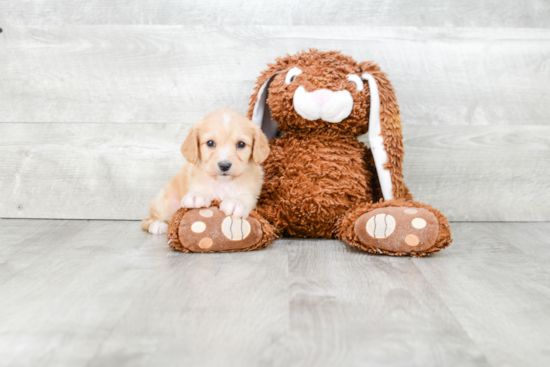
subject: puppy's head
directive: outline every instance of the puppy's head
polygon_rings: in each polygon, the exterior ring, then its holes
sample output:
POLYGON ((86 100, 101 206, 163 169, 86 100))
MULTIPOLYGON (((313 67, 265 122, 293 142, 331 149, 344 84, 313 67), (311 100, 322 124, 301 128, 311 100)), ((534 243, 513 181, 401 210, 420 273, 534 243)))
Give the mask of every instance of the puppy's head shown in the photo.
POLYGON ((205 117, 202 121, 192 127, 181 148, 182 153, 188 162, 194 164, 199 164, 204 171, 210 176, 229 179, 240 176, 250 164, 260 165, 269 155, 269 146, 266 137, 258 127, 243 115, 230 109, 223 109, 214 112, 205 117))

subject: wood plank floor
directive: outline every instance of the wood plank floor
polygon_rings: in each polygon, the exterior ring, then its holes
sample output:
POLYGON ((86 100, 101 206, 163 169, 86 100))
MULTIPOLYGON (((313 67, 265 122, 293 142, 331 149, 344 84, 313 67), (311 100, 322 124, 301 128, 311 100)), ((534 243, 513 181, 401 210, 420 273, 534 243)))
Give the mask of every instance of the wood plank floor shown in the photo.
POLYGON ((262 251, 230 254, 186 254, 170 251, 162 236, 151 236, 139 230, 139 222, 0 219, 0 366, 379 366, 550 366, 550 223, 453 223, 454 243, 447 250, 426 259, 395 258, 369 255, 352 249, 337 241, 283 239, 262 251))

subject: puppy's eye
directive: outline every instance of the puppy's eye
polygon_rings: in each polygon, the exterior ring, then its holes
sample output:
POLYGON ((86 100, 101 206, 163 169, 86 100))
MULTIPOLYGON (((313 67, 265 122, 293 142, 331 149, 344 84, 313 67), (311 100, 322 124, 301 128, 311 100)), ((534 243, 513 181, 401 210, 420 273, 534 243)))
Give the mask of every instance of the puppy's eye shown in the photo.
POLYGON ((212 140, 208 140, 210 141, 206 141, 208 142, 206 143, 208 147, 215 147, 215 142, 212 140))
POLYGON ((296 67, 294 67, 287 72, 285 79, 285 83, 288 84, 289 84, 295 80, 296 76, 297 76, 302 73, 302 70, 296 67))
POLYGON ((359 91, 363 90, 364 84, 360 77, 357 75, 353 74, 349 74, 348 76, 347 74, 348 80, 348 81, 353 83, 356 85, 356 89, 359 91))
POLYGON ((247 145, 243 142, 241 141, 237 143, 237 148, 245 148, 246 146, 247 145))

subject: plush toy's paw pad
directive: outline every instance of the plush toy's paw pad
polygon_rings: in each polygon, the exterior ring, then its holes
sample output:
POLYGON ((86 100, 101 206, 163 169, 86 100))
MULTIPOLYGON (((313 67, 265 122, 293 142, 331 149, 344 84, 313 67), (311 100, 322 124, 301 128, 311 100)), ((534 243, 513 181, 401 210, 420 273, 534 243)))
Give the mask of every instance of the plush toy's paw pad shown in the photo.
POLYGON ((218 252, 239 250, 249 248, 260 241, 262 234, 260 223, 254 218, 239 218, 232 216, 227 216, 216 207, 211 207, 207 209, 188 210, 182 218, 178 231, 181 244, 186 248, 194 252, 218 252))
POLYGON ((148 229, 149 233, 157 235, 167 233, 168 224, 167 223, 163 221, 155 220, 150 225, 148 229))
POLYGON ((355 222, 355 232, 362 243, 380 250, 395 253, 423 252, 435 245, 439 230, 439 224, 435 215, 431 212, 423 208, 407 207, 387 207, 380 208, 364 214, 355 222))

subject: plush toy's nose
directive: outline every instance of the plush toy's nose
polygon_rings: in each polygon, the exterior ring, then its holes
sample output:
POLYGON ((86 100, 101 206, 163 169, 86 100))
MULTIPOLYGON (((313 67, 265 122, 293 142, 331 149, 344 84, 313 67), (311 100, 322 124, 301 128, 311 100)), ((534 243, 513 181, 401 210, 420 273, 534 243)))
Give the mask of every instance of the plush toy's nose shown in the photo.
POLYGON ((322 106, 331 99, 332 95, 332 91, 325 89, 321 89, 313 92, 312 95, 313 100, 320 106, 322 106))

